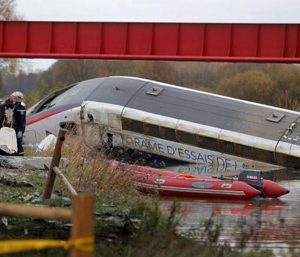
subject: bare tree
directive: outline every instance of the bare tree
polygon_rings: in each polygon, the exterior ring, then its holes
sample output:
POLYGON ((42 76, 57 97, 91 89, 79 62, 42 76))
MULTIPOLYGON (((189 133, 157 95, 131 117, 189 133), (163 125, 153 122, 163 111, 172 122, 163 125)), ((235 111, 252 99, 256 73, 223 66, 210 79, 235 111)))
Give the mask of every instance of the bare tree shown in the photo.
POLYGON ((97 74, 97 61, 95 60, 80 59, 76 60, 68 59, 66 60, 61 60, 56 63, 57 64, 53 66, 52 73, 52 82, 54 85, 59 84, 68 84, 88 79, 94 78, 97 74))
MULTIPOLYGON (((14 0, 0 0, 0 21, 9 20, 17 20, 21 19, 21 17, 17 15, 15 9, 16 5, 16 1, 14 0)), ((6 72, 10 72, 14 73, 19 69, 21 61, 19 59, 11 58, 0 59, 0 81, 3 81, 3 77, 4 79, 6 72)), ((1 82, 0 85, 0 89, 1 91, 2 84, 1 82)))
POLYGON ((0 20, 17 20, 20 18, 16 15, 15 11, 15 7, 16 5, 15 0, 0 0, 0 20))

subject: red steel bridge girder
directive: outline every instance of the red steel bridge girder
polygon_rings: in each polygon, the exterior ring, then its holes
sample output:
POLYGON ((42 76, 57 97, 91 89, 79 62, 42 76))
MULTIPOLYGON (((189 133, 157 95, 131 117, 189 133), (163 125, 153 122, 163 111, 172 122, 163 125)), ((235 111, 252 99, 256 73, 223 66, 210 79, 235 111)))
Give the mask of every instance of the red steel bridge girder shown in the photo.
POLYGON ((39 58, 87 58, 110 59, 140 59, 190 61, 239 61, 244 62, 248 61, 257 62, 300 62, 299 24, 215 24, 193 23, 154 23, 104 22, 41 22, 19 21, 0 21, 0 57, 39 58))

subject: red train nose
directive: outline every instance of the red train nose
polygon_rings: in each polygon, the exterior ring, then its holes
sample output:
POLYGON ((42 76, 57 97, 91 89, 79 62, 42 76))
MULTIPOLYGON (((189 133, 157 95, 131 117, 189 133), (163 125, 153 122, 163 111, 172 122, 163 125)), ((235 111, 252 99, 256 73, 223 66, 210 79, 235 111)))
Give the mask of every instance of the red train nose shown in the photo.
POLYGON ((269 180, 264 179, 263 182, 263 186, 262 190, 261 190, 264 197, 271 198, 276 198, 289 193, 290 191, 277 183, 274 182, 269 180))

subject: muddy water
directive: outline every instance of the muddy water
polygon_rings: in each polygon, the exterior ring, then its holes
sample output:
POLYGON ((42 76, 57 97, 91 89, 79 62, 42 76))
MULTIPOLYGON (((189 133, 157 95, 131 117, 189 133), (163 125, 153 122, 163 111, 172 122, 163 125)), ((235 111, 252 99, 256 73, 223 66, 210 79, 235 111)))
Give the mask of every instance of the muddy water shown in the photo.
MULTIPOLYGON (((180 231, 184 233, 190 228, 195 228, 205 221, 211 218, 216 223, 221 223, 223 227, 221 240, 233 240, 241 238, 245 232, 250 233, 250 241, 254 240, 260 242, 264 247, 275 249, 278 251, 289 249, 292 245, 300 250, 300 171, 294 171, 279 170, 275 171, 264 172, 264 177, 275 181, 289 189, 290 193, 277 199, 265 199, 259 198, 247 201, 235 200, 205 199, 176 199, 181 204, 181 214, 180 231), (249 226, 244 226, 245 230, 241 231, 241 224, 246 224, 249 226)), ((215 171, 207 172, 204 168, 193 166, 170 167, 170 169, 180 172, 189 172, 195 174, 204 174, 198 171, 205 171, 205 175, 217 175, 224 174, 237 175, 239 170, 219 173, 215 171)), ((161 198, 161 204, 164 210, 168 210, 171 204, 174 199, 166 198, 161 198)))

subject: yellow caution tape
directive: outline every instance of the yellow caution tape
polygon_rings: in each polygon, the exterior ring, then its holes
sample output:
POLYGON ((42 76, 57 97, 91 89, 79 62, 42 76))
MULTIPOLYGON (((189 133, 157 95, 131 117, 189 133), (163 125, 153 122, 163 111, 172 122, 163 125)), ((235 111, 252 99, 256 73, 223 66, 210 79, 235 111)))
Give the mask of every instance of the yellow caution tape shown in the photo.
POLYGON ((65 249, 75 248, 84 251, 93 251, 94 249, 94 238, 90 237, 85 238, 71 239, 67 241, 59 240, 38 240, 40 239, 34 240, 17 240, 1 241, 0 244, 0 254, 5 254, 9 253, 22 252, 26 251, 41 250, 49 248, 59 248, 61 247, 65 249))

